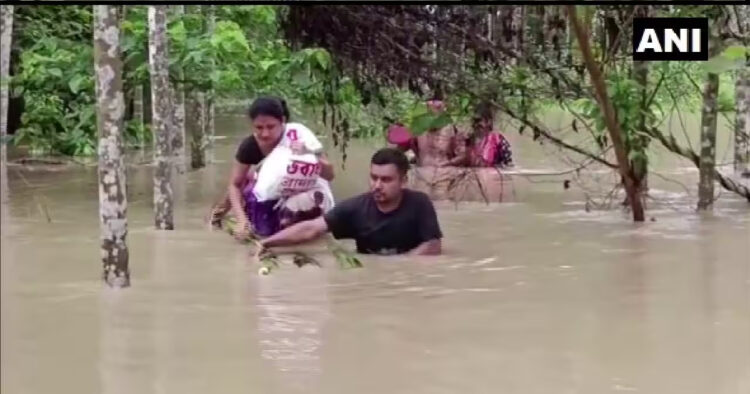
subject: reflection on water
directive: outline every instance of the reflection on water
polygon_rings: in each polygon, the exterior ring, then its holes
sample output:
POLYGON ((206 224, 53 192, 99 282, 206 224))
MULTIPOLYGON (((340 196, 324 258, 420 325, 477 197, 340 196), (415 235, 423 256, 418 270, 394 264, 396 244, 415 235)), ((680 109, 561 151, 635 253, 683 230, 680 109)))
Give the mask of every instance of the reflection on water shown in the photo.
POLYGON ((260 315, 258 323, 258 334, 262 357, 275 365, 279 381, 302 392, 316 388, 319 377, 322 371, 321 362, 322 331, 330 312, 330 304, 327 297, 326 272, 315 267, 305 267, 299 272, 280 272, 270 281, 259 278, 257 282, 257 296, 256 301, 260 315))
MULTIPOLYGON (((498 204, 437 202, 436 206, 445 237, 446 255, 435 258, 364 257, 364 269, 343 271, 321 254, 323 268, 284 266, 269 277, 259 277, 246 249, 221 233, 207 232, 201 218, 224 186, 235 143, 242 137, 234 132, 220 144, 218 164, 186 175, 177 183, 176 232, 156 232, 152 227, 150 166, 128 167, 129 233, 133 287, 120 292, 104 289, 100 282, 96 173, 92 168, 47 169, 10 167, 2 185, 2 393, 277 393, 300 392, 339 393, 601 393, 612 392, 677 393, 750 393, 750 214, 746 203, 723 193, 712 215, 695 215, 693 199, 678 184, 652 179, 647 223, 632 225, 628 214, 617 209, 584 211, 585 201, 580 189, 563 190, 561 176, 513 176, 514 202, 498 204)), ((340 171, 333 185, 338 200, 366 190, 368 160, 376 144, 352 145, 345 171, 340 171)), ((520 170, 565 167, 533 142, 510 133, 520 170)), ((656 159, 660 171, 693 188, 698 176, 682 163, 656 159)), ((218 130, 242 130, 243 119, 226 118, 217 124, 218 130)))

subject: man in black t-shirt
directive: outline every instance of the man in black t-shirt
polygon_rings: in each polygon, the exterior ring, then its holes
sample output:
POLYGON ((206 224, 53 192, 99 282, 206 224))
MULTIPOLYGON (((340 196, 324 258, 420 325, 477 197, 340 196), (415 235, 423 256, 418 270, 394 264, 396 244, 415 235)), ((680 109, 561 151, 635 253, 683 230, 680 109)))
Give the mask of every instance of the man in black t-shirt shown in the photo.
POLYGON ((312 240, 329 231, 338 239, 346 238, 355 239, 358 253, 389 254, 398 254, 405 253, 427 255, 440 254, 442 234, 438 222, 436 213, 431 201, 426 194, 405 188, 409 163, 403 152, 392 148, 383 148, 374 154, 371 161, 370 176, 370 192, 359 195, 339 203, 322 217, 298 223, 279 232, 261 241, 262 245, 267 247, 297 244, 312 240))

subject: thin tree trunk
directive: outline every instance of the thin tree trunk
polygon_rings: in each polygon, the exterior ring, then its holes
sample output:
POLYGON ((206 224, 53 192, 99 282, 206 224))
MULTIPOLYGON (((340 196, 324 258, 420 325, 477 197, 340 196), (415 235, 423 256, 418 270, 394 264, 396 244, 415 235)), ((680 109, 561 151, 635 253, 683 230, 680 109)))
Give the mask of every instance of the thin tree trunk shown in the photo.
MULTIPOLYGON (((134 87, 133 106, 133 119, 141 130, 143 130, 144 124, 144 106, 143 85, 138 85, 134 87)), ((139 142, 139 148, 143 150, 144 146, 143 135, 139 142)))
POLYGON ((202 109, 204 100, 203 94, 192 89, 188 95, 188 100, 187 100, 189 112, 188 113, 190 118, 187 124, 190 130, 191 140, 190 146, 191 148, 191 168, 194 169, 205 167, 205 150, 206 144, 204 131, 205 127, 204 122, 204 113, 202 109))
POLYGON ((719 78, 718 74, 709 73, 704 86, 701 125, 701 144, 699 173, 698 210, 711 210, 714 198, 714 178, 713 174, 715 169, 717 115, 717 100, 719 84, 719 78))
POLYGON ((152 111, 153 107, 152 100, 152 96, 150 78, 146 80, 142 86, 140 87, 141 91, 141 95, 143 104, 143 121, 144 125, 152 125, 153 121, 153 115, 152 111))
POLYGON ((565 24, 563 12, 564 12, 561 6, 550 6, 546 16, 544 30, 545 28, 545 40, 551 47, 553 56, 557 61, 558 63, 562 61, 562 48, 564 44, 565 28, 565 24))
MULTIPOLYGON (((186 160, 186 154, 185 150, 186 140, 185 113, 185 90, 182 81, 184 77, 184 71, 178 66, 176 70, 176 80, 181 82, 175 82, 170 85, 170 92, 172 96, 173 103, 172 114, 173 118, 172 123, 174 129, 172 133, 172 146, 174 158, 175 170, 180 174, 185 172, 186 160)), ((185 5, 178 5, 173 6, 174 18, 180 20, 183 18, 185 11, 185 5)))
MULTIPOLYGON (((708 73, 706 79, 703 90, 703 97, 701 117, 701 142, 697 210, 712 210, 714 199, 714 177, 716 157, 716 138, 718 111, 719 78, 718 74, 708 73)), ((715 20, 709 33, 709 56, 712 57, 720 53, 722 44, 719 34, 727 28, 725 18, 721 17, 715 20)))
MULTIPOLYGON (((549 57, 554 58, 557 64, 562 63, 562 49, 565 37, 564 36, 565 31, 564 10, 561 6, 556 6, 549 6, 549 10, 546 14, 546 18, 544 26, 545 32, 545 40, 550 46, 551 51, 545 55, 549 57)), ((556 79, 552 79, 552 88, 558 100, 561 96, 561 91, 559 81, 556 79)))
MULTIPOLYGON (((507 50, 513 51, 514 42, 513 39, 513 15, 515 6, 509 5, 498 6, 500 11, 499 24, 500 31, 499 36, 495 38, 499 42, 501 47, 507 50)), ((507 59, 512 62, 514 60, 512 57, 506 56, 507 59)))
MULTIPOLYGON (((204 131, 206 147, 205 146, 206 156, 206 161, 210 163, 214 162, 214 149, 215 127, 215 91, 212 83, 210 88, 204 95, 204 99, 202 102, 204 105, 204 131)), ((203 5, 204 19, 206 25, 206 30, 209 35, 213 35, 215 28, 215 6, 211 5, 203 5)), ((210 60, 210 70, 213 72, 215 68, 215 62, 212 57, 210 60)))
MULTIPOLYGON (((152 112, 153 105, 152 104, 152 97, 150 77, 144 81, 141 92, 143 99, 143 114, 144 124, 151 126, 152 124, 153 117, 152 112)), ((150 53, 149 36, 145 43, 145 51, 147 62, 150 58, 150 53)), ((150 76, 150 69, 149 74, 150 76)), ((152 131, 153 134, 153 128, 152 131)))
POLYGON ((14 5, 2 5, 0 8, 0 152, 0 161, 5 162, 7 153, 6 144, 8 124, 8 108, 10 88, 9 70, 10 62, 10 54, 12 38, 14 9, 14 5))
POLYGON ((94 9, 94 41, 97 126, 99 135, 98 150, 98 164, 101 252, 103 267, 103 279, 110 287, 126 287, 130 285, 129 262, 129 254, 126 241, 127 235, 127 207, 126 176, 122 153, 122 134, 124 107, 122 88, 122 60, 120 56, 119 30, 116 6, 96 5, 94 9))
MULTIPOLYGON (((750 56, 746 56, 746 60, 745 67, 739 70, 736 75, 735 92, 735 119, 734 142, 734 169, 736 174, 740 174, 745 177, 750 177, 750 56)), ((730 15, 732 30, 738 32, 742 39, 740 41, 745 47, 750 47, 750 5, 736 5, 731 7, 730 15)))
POLYGON ((734 141, 734 169, 736 173, 750 176, 750 63, 748 63, 745 68, 738 72, 735 88, 735 100, 736 98, 734 141))
POLYGON ((157 229, 168 230, 174 229, 173 216, 172 169, 172 138, 171 133, 173 129, 171 123, 173 116, 168 71, 168 44, 166 28, 167 16, 167 6, 161 5, 148 7, 149 37, 149 59, 152 101, 153 127, 155 144, 154 157, 155 166, 154 177, 154 193, 155 225, 157 229))
POLYGON ((512 13, 511 27, 512 39, 512 48, 519 58, 523 58, 522 48, 523 50, 523 33, 525 21, 524 18, 524 6, 515 6, 512 13))
MULTIPOLYGON (((659 140, 664 147, 670 151, 679 155, 691 161, 696 167, 700 168, 700 156, 690 148, 681 146, 672 133, 668 136, 663 133, 657 128, 649 126, 647 131, 651 137, 659 140)), ((750 202, 750 188, 735 181, 730 177, 725 176, 715 168, 714 173, 715 178, 723 188, 734 193, 741 196, 750 202)))
MULTIPOLYGON (((640 108, 637 128, 640 135, 633 137, 633 145, 630 149, 635 149, 646 152, 648 141, 646 128, 647 124, 646 116, 649 104, 648 80, 649 70, 649 63, 645 61, 633 61, 633 78, 638 87, 638 94, 640 101, 640 108)), ((648 167, 648 163, 636 162, 632 162, 631 166, 633 170, 634 179, 637 190, 637 194, 645 198, 646 193, 648 189, 647 183, 648 167)), ((635 17, 650 17, 650 6, 644 5, 637 8, 635 17)))
MULTIPOLYGON (((565 27, 566 46, 565 55, 565 61, 568 67, 571 67, 573 64, 573 50, 575 38, 572 29, 566 19, 563 18, 564 23, 565 27)), ((585 12, 583 19, 585 24, 588 31, 591 31, 588 17, 585 12)))
POLYGON ((8 193, 7 166, 7 150, 6 143, 8 127, 8 117, 9 113, 8 109, 10 88, 9 83, 9 76, 10 54, 12 38, 14 5, 0 5, 0 202, 3 206, 1 209, 0 215, 4 218, 7 213, 8 193))
POLYGON ((489 6, 488 8, 487 19, 487 32, 486 36, 488 41, 494 43, 494 34, 493 36, 494 29, 494 25, 496 10, 495 6, 489 6))
POLYGON ((607 95, 605 82, 600 70, 594 59, 590 46, 588 30, 581 26, 577 16, 575 6, 566 6, 571 26, 574 30, 587 68, 594 86, 597 100, 604 116, 605 123, 609 132, 611 141, 617 158, 619 171, 624 183, 625 190, 631 205, 634 221, 639 222, 644 221, 645 217, 644 209, 639 191, 635 184, 622 137, 622 133, 616 118, 614 109, 607 95))
POLYGON ((534 10, 534 20, 535 18, 534 29, 532 35, 537 46, 539 54, 545 54, 546 52, 545 31, 546 11, 544 6, 532 6, 534 10))
MULTIPOLYGON (((125 110, 123 118, 125 122, 132 120, 134 115, 134 98, 135 92, 132 86, 127 85, 127 81, 124 77, 122 80, 123 85, 122 90, 124 96, 125 110)), ((123 26, 123 22, 126 20, 128 7, 124 5, 117 6, 118 19, 117 26, 123 26)), ((122 76, 127 75, 132 67, 124 60, 126 60, 123 52, 121 52, 122 66, 122 76)), ((120 43, 124 41, 125 34, 124 30, 120 30, 120 43)))

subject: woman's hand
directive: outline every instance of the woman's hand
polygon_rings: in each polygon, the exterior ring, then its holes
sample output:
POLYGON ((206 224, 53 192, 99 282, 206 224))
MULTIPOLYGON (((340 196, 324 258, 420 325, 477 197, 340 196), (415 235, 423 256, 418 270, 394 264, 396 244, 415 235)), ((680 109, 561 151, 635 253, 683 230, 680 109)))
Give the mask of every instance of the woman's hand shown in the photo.
POLYGON ((241 219, 237 224, 236 228, 234 230, 234 236, 236 240, 241 241, 246 241, 250 237, 251 233, 250 226, 249 222, 245 219, 241 219))
POLYGON ((307 149, 303 142, 298 140, 299 141, 292 141, 290 144, 290 148, 292 152, 293 153, 297 155, 308 153, 307 149))

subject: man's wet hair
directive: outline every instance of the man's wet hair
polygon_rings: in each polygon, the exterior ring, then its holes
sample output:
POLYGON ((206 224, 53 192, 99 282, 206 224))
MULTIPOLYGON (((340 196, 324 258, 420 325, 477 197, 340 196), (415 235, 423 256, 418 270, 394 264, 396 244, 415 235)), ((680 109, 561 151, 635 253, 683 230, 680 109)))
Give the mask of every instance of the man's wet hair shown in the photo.
POLYGON ((394 148, 380 148, 372 157, 371 164, 378 165, 383 165, 392 164, 396 166, 401 176, 405 176, 409 170, 410 166, 408 159, 402 151, 394 148))

